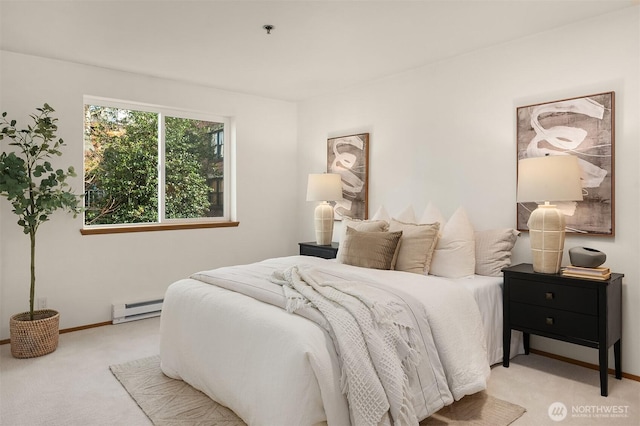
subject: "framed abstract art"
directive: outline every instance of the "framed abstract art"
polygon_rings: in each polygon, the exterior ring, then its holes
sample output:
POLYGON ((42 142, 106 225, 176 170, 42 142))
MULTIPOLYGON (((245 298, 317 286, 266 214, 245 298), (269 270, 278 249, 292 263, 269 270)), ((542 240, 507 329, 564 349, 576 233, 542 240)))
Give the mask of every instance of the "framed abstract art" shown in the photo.
POLYGON ((343 193, 343 200, 333 202, 335 219, 340 220, 344 217, 359 219, 368 219, 368 167, 369 133, 360 134, 330 138, 327 142, 327 172, 341 174, 343 193))
MULTIPOLYGON (((615 236, 614 216, 614 134, 615 128, 614 91, 591 95, 520 107, 517 108, 517 159, 550 155, 573 155, 577 157, 580 166, 583 201, 573 202, 553 202, 565 215, 567 233, 615 236)), ((536 203, 517 203, 517 230, 528 231, 527 222, 531 213, 536 207, 536 203)))

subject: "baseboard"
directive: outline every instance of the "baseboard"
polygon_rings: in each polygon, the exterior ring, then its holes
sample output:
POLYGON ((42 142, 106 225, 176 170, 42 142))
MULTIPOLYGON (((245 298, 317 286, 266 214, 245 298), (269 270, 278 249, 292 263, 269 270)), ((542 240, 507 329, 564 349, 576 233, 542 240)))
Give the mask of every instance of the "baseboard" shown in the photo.
MULTIPOLYGON (((81 326, 64 329, 60 330, 58 334, 63 334, 67 333, 94 328, 110 325, 112 325, 112 321, 107 321, 109 322, 104 322, 92 324, 81 326)), ((2 339, 4 340, 0 340, 0 345, 10 344, 10 339, 2 339)))
MULTIPOLYGON (((572 364, 599 371, 599 367, 598 365, 585 362, 543 351, 532 348, 530 348, 530 353, 532 353, 572 364)), ((621 377, 640 382, 640 376, 635 375, 623 372, 621 377)), ((609 368, 608 371, 609 374, 614 375, 616 370, 609 368)))

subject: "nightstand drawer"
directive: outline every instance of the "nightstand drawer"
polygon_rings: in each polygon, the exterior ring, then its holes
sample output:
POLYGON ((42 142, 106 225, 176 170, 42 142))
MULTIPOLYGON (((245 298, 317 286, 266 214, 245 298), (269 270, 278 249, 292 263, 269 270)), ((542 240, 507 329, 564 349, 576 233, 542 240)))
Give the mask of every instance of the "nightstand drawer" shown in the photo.
POLYGON ((513 302, 511 305, 511 327, 517 328, 521 327, 555 335, 566 336, 592 341, 598 341, 598 317, 594 316, 526 304, 513 302))
POLYGON ((525 280, 514 278, 510 280, 510 300, 547 308, 551 308, 585 314, 594 315, 598 315, 598 297, 596 289, 584 287, 563 285, 525 280))

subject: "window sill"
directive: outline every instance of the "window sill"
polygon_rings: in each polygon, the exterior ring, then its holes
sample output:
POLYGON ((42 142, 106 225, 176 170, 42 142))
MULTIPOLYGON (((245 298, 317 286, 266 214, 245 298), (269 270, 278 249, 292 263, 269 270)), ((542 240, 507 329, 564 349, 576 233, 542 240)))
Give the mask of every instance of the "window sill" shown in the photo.
POLYGON ((235 221, 230 221, 228 222, 215 222, 168 224, 148 224, 129 226, 120 226, 93 228, 84 228, 80 230, 82 235, 91 235, 108 234, 121 233, 144 232, 191 229, 215 228, 230 227, 235 227, 239 226, 239 222, 235 221))

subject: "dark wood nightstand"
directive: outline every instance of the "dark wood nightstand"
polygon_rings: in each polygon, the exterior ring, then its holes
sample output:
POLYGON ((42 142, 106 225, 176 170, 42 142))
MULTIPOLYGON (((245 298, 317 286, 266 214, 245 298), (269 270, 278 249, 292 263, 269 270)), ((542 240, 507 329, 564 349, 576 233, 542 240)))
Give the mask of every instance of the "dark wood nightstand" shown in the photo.
POLYGON ((329 245, 319 245, 315 242, 299 242, 300 250, 300 255, 305 255, 318 257, 328 259, 332 259, 336 258, 338 249, 338 243, 334 242, 329 245))
POLYGON ((529 336, 533 334, 598 349, 601 391, 602 396, 608 396, 608 348, 614 345, 615 377, 621 380, 621 312, 622 274, 612 273, 610 279, 603 281, 562 276, 561 274, 551 274, 535 273, 531 264, 521 264, 503 269, 504 276, 503 307, 503 367, 509 367, 511 329, 519 330, 524 333, 525 354, 529 353, 529 336))

